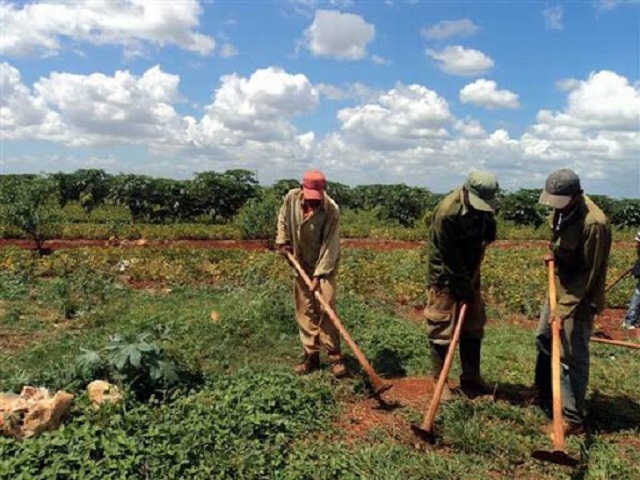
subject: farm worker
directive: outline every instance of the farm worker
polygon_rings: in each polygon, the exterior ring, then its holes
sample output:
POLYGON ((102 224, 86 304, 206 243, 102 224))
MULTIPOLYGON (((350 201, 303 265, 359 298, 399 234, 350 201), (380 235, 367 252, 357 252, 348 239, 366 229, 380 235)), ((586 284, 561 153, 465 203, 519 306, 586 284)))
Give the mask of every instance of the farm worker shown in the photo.
POLYGON ((630 301, 629 308, 624 320, 623 327, 627 329, 634 329, 640 326, 640 231, 638 231, 635 237, 635 242, 637 255, 637 259, 632 270, 632 275, 637 279, 637 283, 630 301))
MULTIPOLYGON (((561 385, 563 404, 564 428, 567 435, 583 433, 583 413, 589 377, 589 343, 595 315, 603 309, 607 266, 611 245, 611 230, 609 220, 598 206, 583 193, 578 175, 568 168, 553 171, 546 180, 545 187, 539 198, 539 203, 554 208, 548 220, 552 230, 551 251, 544 259, 555 259, 555 278, 557 303, 555 315, 561 326, 561 385)), ((535 381, 543 406, 549 406, 551 397, 551 358, 550 354, 551 338, 549 302, 543 306, 536 338, 538 354, 535 375, 535 381)), ((550 433, 552 428, 548 425, 545 430, 550 433)))
MULTIPOLYGON (((339 208, 326 192, 326 179, 322 172, 315 170, 305 172, 300 188, 294 188, 287 193, 279 212, 276 244, 281 252, 291 252, 312 281, 314 291, 319 291, 331 307, 335 309, 336 277, 340 254, 339 208)), ((326 349, 333 374, 339 378, 347 374, 341 351, 339 332, 331 321, 321 310, 314 297, 313 293, 309 291, 301 278, 296 277, 294 281, 294 294, 296 318, 304 352, 303 361, 294 369, 297 374, 305 374, 318 369, 320 365, 320 351, 321 345, 326 349)))
MULTIPOLYGON (((472 397, 488 393, 489 389, 482 379, 480 371, 481 347, 486 319, 485 306, 481 293, 480 267, 486 245, 494 241, 496 237, 496 226, 495 211, 498 203, 496 196, 499 186, 494 174, 483 171, 474 171, 469 174, 464 185, 446 196, 435 209, 429 228, 427 289, 428 301, 424 312, 431 351, 431 372, 436 382, 441 372, 460 308, 464 302, 468 305, 460 339, 460 360, 462 369, 460 380, 461 389, 465 395, 472 397)), ((451 400, 454 394, 446 383, 442 396, 443 401, 451 400)))

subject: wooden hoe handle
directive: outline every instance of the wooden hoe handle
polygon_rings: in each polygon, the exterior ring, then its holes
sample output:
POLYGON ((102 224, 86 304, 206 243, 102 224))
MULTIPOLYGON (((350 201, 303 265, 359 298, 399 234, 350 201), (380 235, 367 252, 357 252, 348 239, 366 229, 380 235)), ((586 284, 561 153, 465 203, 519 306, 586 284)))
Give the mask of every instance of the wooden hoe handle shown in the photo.
POLYGON ((565 447, 563 421, 563 414, 561 384, 560 382, 561 376, 560 347, 561 343, 560 334, 561 328, 560 323, 556 316, 556 306, 555 269, 555 264, 554 260, 547 260, 549 284, 549 291, 550 313, 549 319, 552 333, 552 384, 553 406, 553 439, 555 451, 564 451, 565 447))
POLYGON ((453 361, 468 307, 466 303, 461 307, 457 323, 449 346, 446 354, 445 361, 440 373, 433 397, 425 414, 421 428, 427 432, 432 432, 436 415, 439 407, 442 394, 453 361))

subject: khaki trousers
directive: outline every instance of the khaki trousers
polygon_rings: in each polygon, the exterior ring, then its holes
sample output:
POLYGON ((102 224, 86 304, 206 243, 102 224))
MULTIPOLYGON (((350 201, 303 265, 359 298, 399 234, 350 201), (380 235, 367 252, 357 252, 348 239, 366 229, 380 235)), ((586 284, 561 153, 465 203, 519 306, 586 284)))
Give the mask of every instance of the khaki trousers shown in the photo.
MULTIPOLYGON (((306 354, 312 354, 320 351, 321 346, 325 347, 329 355, 340 355, 340 338, 338 330, 322 310, 312 294, 308 289, 301 278, 295 276, 294 283, 294 295, 296 316, 301 341, 306 354)), ((319 291, 328 304, 335 310, 336 283, 335 274, 321 279, 319 291)))
MULTIPOLYGON (((428 290, 428 300, 424 313, 429 340, 433 343, 439 345, 449 345, 451 340, 461 305, 450 295, 431 286, 428 290)), ((481 340, 484 335, 484 328, 487 321, 484 302, 479 284, 474 287, 472 298, 468 305, 467 312, 461 332, 461 338, 465 338, 481 340)))

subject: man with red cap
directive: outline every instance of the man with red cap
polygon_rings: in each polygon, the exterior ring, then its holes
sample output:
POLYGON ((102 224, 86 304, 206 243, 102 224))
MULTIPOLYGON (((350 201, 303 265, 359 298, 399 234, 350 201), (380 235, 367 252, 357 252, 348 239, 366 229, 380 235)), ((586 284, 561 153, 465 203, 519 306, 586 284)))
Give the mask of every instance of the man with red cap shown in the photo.
POLYGON ((281 252, 291 252, 312 280, 312 291, 308 290, 302 279, 297 277, 294 282, 294 293, 296 316, 304 352, 304 360, 295 369, 296 373, 305 374, 318 369, 320 365, 320 349, 322 345, 327 351, 333 374, 337 377, 344 377, 347 373, 341 353, 339 332, 329 318, 324 314, 316 303, 313 292, 319 291, 330 305, 335 309, 336 274, 340 255, 340 243, 339 228, 340 214, 338 206, 326 193, 326 179, 322 172, 312 169, 304 174, 301 187, 290 190, 284 198, 283 204, 279 212, 276 244, 281 252))

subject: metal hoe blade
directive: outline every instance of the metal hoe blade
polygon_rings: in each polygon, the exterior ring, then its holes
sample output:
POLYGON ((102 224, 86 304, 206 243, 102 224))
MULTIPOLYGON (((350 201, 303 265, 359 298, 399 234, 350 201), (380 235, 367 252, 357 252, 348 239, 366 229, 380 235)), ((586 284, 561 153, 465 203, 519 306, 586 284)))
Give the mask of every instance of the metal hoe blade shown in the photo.
POLYGON ((434 431, 427 430, 416 424, 411 424, 411 428, 414 434, 419 438, 427 443, 434 444, 436 437, 434 431))
POLYGON ((570 467, 575 467, 579 464, 578 460, 568 455, 566 452, 557 450, 555 451, 541 450, 537 450, 532 453, 532 458, 542 461, 570 467))

